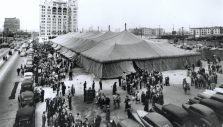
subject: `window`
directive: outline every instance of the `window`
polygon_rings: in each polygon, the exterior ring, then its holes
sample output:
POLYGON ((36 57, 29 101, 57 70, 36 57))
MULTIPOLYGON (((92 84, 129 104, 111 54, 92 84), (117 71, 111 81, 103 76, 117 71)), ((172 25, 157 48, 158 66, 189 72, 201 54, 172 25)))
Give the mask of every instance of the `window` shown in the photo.
POLYGON ((58 10, 58 15, 62 15, 62 8, 59 7, 58 10))
POLYGON ((52 13, 55 14, 57 13, 57 8, 55 7, 52 8, 52 13))
POLYGON ((65 7, 63 10, 63 15, 67 15, 67 9, 65 7))

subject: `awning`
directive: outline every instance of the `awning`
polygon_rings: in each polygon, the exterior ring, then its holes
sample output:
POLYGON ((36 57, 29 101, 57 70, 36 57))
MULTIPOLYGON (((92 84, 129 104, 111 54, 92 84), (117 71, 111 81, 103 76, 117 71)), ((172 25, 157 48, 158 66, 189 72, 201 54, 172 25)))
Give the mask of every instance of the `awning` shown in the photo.
POLYGON ((64 55, 65 53, 69 51, 67 48, 63 47, 59 50, 60 54, 64 55))
POLYGON ((53 43, 52 47, 54 48, 57 47, 58 44, 54 43, 53 43))
POLYGON ((75 59, 74 58, 77 54, 76 53, 71 51, 72 50, 67 50, 69 51, 64 54, 63 55, 67 58, 71 60, 71 59, 75 59))
POLYGON ((62 47, 61 45, 57 45, 54 49, 57 51, 58 50, 62 47))

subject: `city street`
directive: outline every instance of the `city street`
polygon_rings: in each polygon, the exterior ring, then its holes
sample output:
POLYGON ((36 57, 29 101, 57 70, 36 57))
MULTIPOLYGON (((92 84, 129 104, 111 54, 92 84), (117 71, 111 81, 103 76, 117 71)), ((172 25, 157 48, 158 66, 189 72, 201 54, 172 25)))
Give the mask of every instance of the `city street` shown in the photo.
MULTIPOLYGON (((0 104, 1 102, 0 109, 0 127, 11 127, 13 126, 16 113, 16 112, 18 108, 18 99, 17 101, 18 94, 17 94, 16 95, 15 99, 9 100, 9 97, 14 86, 15 82, 19 82, 21 77, 17 76, 16 69, 24 62, 25 58, 19 56, 17 52, 14 52, 14 53, 4 64, 0 65, 0 104)), ((18 89, 17 87, 17 92, 18 93, 18 89)))

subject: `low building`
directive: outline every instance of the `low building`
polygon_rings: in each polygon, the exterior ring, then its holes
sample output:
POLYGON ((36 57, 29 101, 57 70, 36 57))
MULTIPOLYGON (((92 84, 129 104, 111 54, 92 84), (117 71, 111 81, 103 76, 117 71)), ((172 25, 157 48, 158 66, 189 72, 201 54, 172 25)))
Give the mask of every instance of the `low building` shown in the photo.
POLYGON ((219 26, 214 26, 216 27, 204 27, 190 28, 190 34, 194 36, 195 37, 203 37, 213 35, 219 36, 217 35, 223 35, 223 27, 219 26))
POLYGON ((130 29, 128 30, 136 35, 140 35, 150 37, 155 37, 153 36, 158 37, 164 34, 164 29, 162 28, 153 28, 142 27, 138 28, 130 29))

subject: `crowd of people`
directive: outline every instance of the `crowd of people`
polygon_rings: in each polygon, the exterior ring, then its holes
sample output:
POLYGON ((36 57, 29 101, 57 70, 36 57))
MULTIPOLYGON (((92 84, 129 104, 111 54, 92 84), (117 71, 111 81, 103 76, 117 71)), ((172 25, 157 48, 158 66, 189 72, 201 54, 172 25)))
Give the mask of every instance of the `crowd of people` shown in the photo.
MULTIPOLYGON (((74 96, 75 92, 75 88, 72 84, 72 87, 67 87, 64 82, 64 78, 65 80, 67 73, 68 75, 69 80, 72 80, 73 75, 71 70, 74 66, 73 63, 66 59, 62 58, 59 54, 60 53, 55 52, 51 49, 50 48, 49 50, 50 46, 45 46, 43 45, 38 48, 37 54, 37 58, 33 58, 39 63, 38 69, 40 69, 42 73, 38 73, 38 78, 36 81, 38 87, 39 85, 40 89, 40 99, 42 103, 46 103, 46 109, 42 114, 42 127, 45 127, 46 125, 50 127, 82 127, 82 126, 86 127, 90 126, 88 118, 83 119, 80 113, 78 113, 74 116, 72 113, 72 97, 74 96), (48 98, 44 97, 45 90, 44 92, 43 88, 45 87, 51 87, 56 94, 57 95, 53 98, 48 98)), ((16 71, 19 72, 19 70, 16 71)))
POLYGON ((209 89, 213 90, 215 87, 217 83, 218 75, 217 77, 217 72, 218 72, 216 68, 217 64, 212 64, 214 63, 210 64, 209 62, 208 66, 208 70, 205 70, 205 68, 201 66, 200 66, 198 71, 197 72, 192 68, 193 69, 189 69, 187 70, 192 72, 190 73, 189 71, 189 76, 191 76, 191 86, 195 86, 195 88, 202 88, 209 89))
POLYGON ((125 104, 125 109, 126 111, 131 110, 131 104, 133 101, 137 104, 138 103, 142 103, 144 106, 144 110, 146 111, 150 111, 149 104, 152 104, 153 107, 155 103, 162 104, 164 103, 163 92, 163 85, 169 86, 169 77, 165 77, 163 80, 163 76, 161 72, 155 71, 155 70, 150 72, 150 73, 144 70, 140 70, 135 73, 131 73, 130 75, 126 75, 124 71, 123 73, 122 80, 122 88, 127 91, 128 95, 126 97, 124 102, 125 104), (146 91, 143 91, 142 88, 146 88, 146 91))

